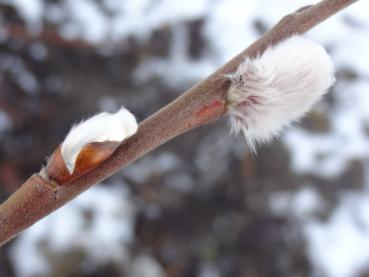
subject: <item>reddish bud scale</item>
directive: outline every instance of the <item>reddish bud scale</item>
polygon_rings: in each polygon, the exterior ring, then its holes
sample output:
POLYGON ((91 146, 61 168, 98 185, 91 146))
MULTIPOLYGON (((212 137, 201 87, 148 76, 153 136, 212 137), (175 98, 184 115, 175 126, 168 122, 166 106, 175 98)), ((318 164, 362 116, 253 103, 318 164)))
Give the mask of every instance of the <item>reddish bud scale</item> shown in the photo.
POLYGON ((204 105, 196 114, 197 117, 203 119, 205 119, 210 118, 208 119, 214 118, 214 115, 221 114, 222 114, 225 112, 226 108, 225 101, 218 99, 216 100, 215 100, 208 105, 204 105))
POLYGON ((85 145, 78 155, 76 162, 75 168, 72 174, 70 174, 66 166, 63 158, 61 152, 61 145, 56 149, 50 159, 45 169, 46 176, 50 181, 55 182, 57 186, 61 186, 66 185, 72 181, 85 174, 96 167, 109 157, 111 156, 115 149, 119 146, 120 142, 110 141, 103 142, 95 142, 85 145))

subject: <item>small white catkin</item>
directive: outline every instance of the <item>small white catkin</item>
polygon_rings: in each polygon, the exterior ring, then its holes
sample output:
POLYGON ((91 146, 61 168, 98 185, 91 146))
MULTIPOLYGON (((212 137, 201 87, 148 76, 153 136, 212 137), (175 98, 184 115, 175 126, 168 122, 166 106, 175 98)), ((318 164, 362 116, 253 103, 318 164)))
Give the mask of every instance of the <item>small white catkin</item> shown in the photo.
POLYGON ((268 142, 274 137, 286 126, 299 119, 310 110, 313 105, 326 93, 335 80, 333 64, 330 57, 322 46, 306 38, 299 36, 293 36, 268 49, 261 55, 253 59, 246 58, 234 73, 226 76, 231 80, 231 85, 227 93, 228 106, 232 131, 236 133, 242 131, 251 150, 255 152, 255 144, 268 142))
POLYGON ((137 130, 138 126, 135 117, 128 110, 123 107, 120 110, 113 114, 105 112, 92 116, 92 117, 73 126, 63 142, 61 148, 61 153, 67 168, 70 174, 74 172, 75 163, 79 153, 86 144, 94 142, 113 141, 121 141, 133 135, 137 130))

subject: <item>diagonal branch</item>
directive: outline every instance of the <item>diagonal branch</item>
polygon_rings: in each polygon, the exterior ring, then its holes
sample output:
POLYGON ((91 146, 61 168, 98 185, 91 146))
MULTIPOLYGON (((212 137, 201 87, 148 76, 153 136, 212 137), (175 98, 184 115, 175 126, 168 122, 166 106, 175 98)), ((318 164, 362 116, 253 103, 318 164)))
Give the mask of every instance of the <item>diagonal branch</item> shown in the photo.
POLYGON ((178 98, 142 122, 137 132, 119 145, 109 158, 90 171, 63 183, 58 183, 51 181, 43 174, 34 174, 7 200, 0 207, 0 245, 4 244, 19 232, 28 227, 64 204, 94 184, 99 182, 118 171, 122 167, 137 159, 158 146, 179 135, 194 128, 211 122, 227 114, 226 99, 225 95, 231 83, 223 76, 234 71, 245 57, 255 57, 263 52, 267 47, 275 44, 295 34, 303 34, 326 19, 358 0, 324 0, 315 5, 302 8, 295 12, 285 16, 269 31, 245 50, 203 81, 193 87, 178 98))

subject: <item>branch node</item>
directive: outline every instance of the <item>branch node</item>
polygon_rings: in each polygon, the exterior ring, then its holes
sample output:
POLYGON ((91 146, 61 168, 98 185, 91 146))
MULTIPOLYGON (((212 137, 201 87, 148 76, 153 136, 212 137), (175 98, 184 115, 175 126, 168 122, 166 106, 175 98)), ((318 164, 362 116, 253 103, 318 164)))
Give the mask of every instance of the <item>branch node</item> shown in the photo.
POLYGON ((44 166, 39 173, 39 176, 41 180, 42 180, 44 185, 51 189, 52 191, 57 192, 60 186, 58 182, 49 178, 46 172, 46 170, 44 166))

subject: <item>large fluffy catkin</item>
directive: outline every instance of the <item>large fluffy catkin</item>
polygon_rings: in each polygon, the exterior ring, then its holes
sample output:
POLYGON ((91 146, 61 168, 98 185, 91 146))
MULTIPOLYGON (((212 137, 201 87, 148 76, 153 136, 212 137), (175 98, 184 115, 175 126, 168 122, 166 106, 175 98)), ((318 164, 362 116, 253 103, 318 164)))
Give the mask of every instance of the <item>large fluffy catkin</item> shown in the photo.
POLYGON ((334 81, 334 68, 330 57, 322 46, 306 38, 295 36, 285 40, 274 46, 270 47, 259 56, 253 59, 246 58, 234 73, 227 76, 231 81, 231 85, 227 94, 228 106, 232 129, 236 133, 242 131, 250 148, 255 151, 255 142, 267 142, 280 132, 282 128, 299 119, 326 93, 334 81))

